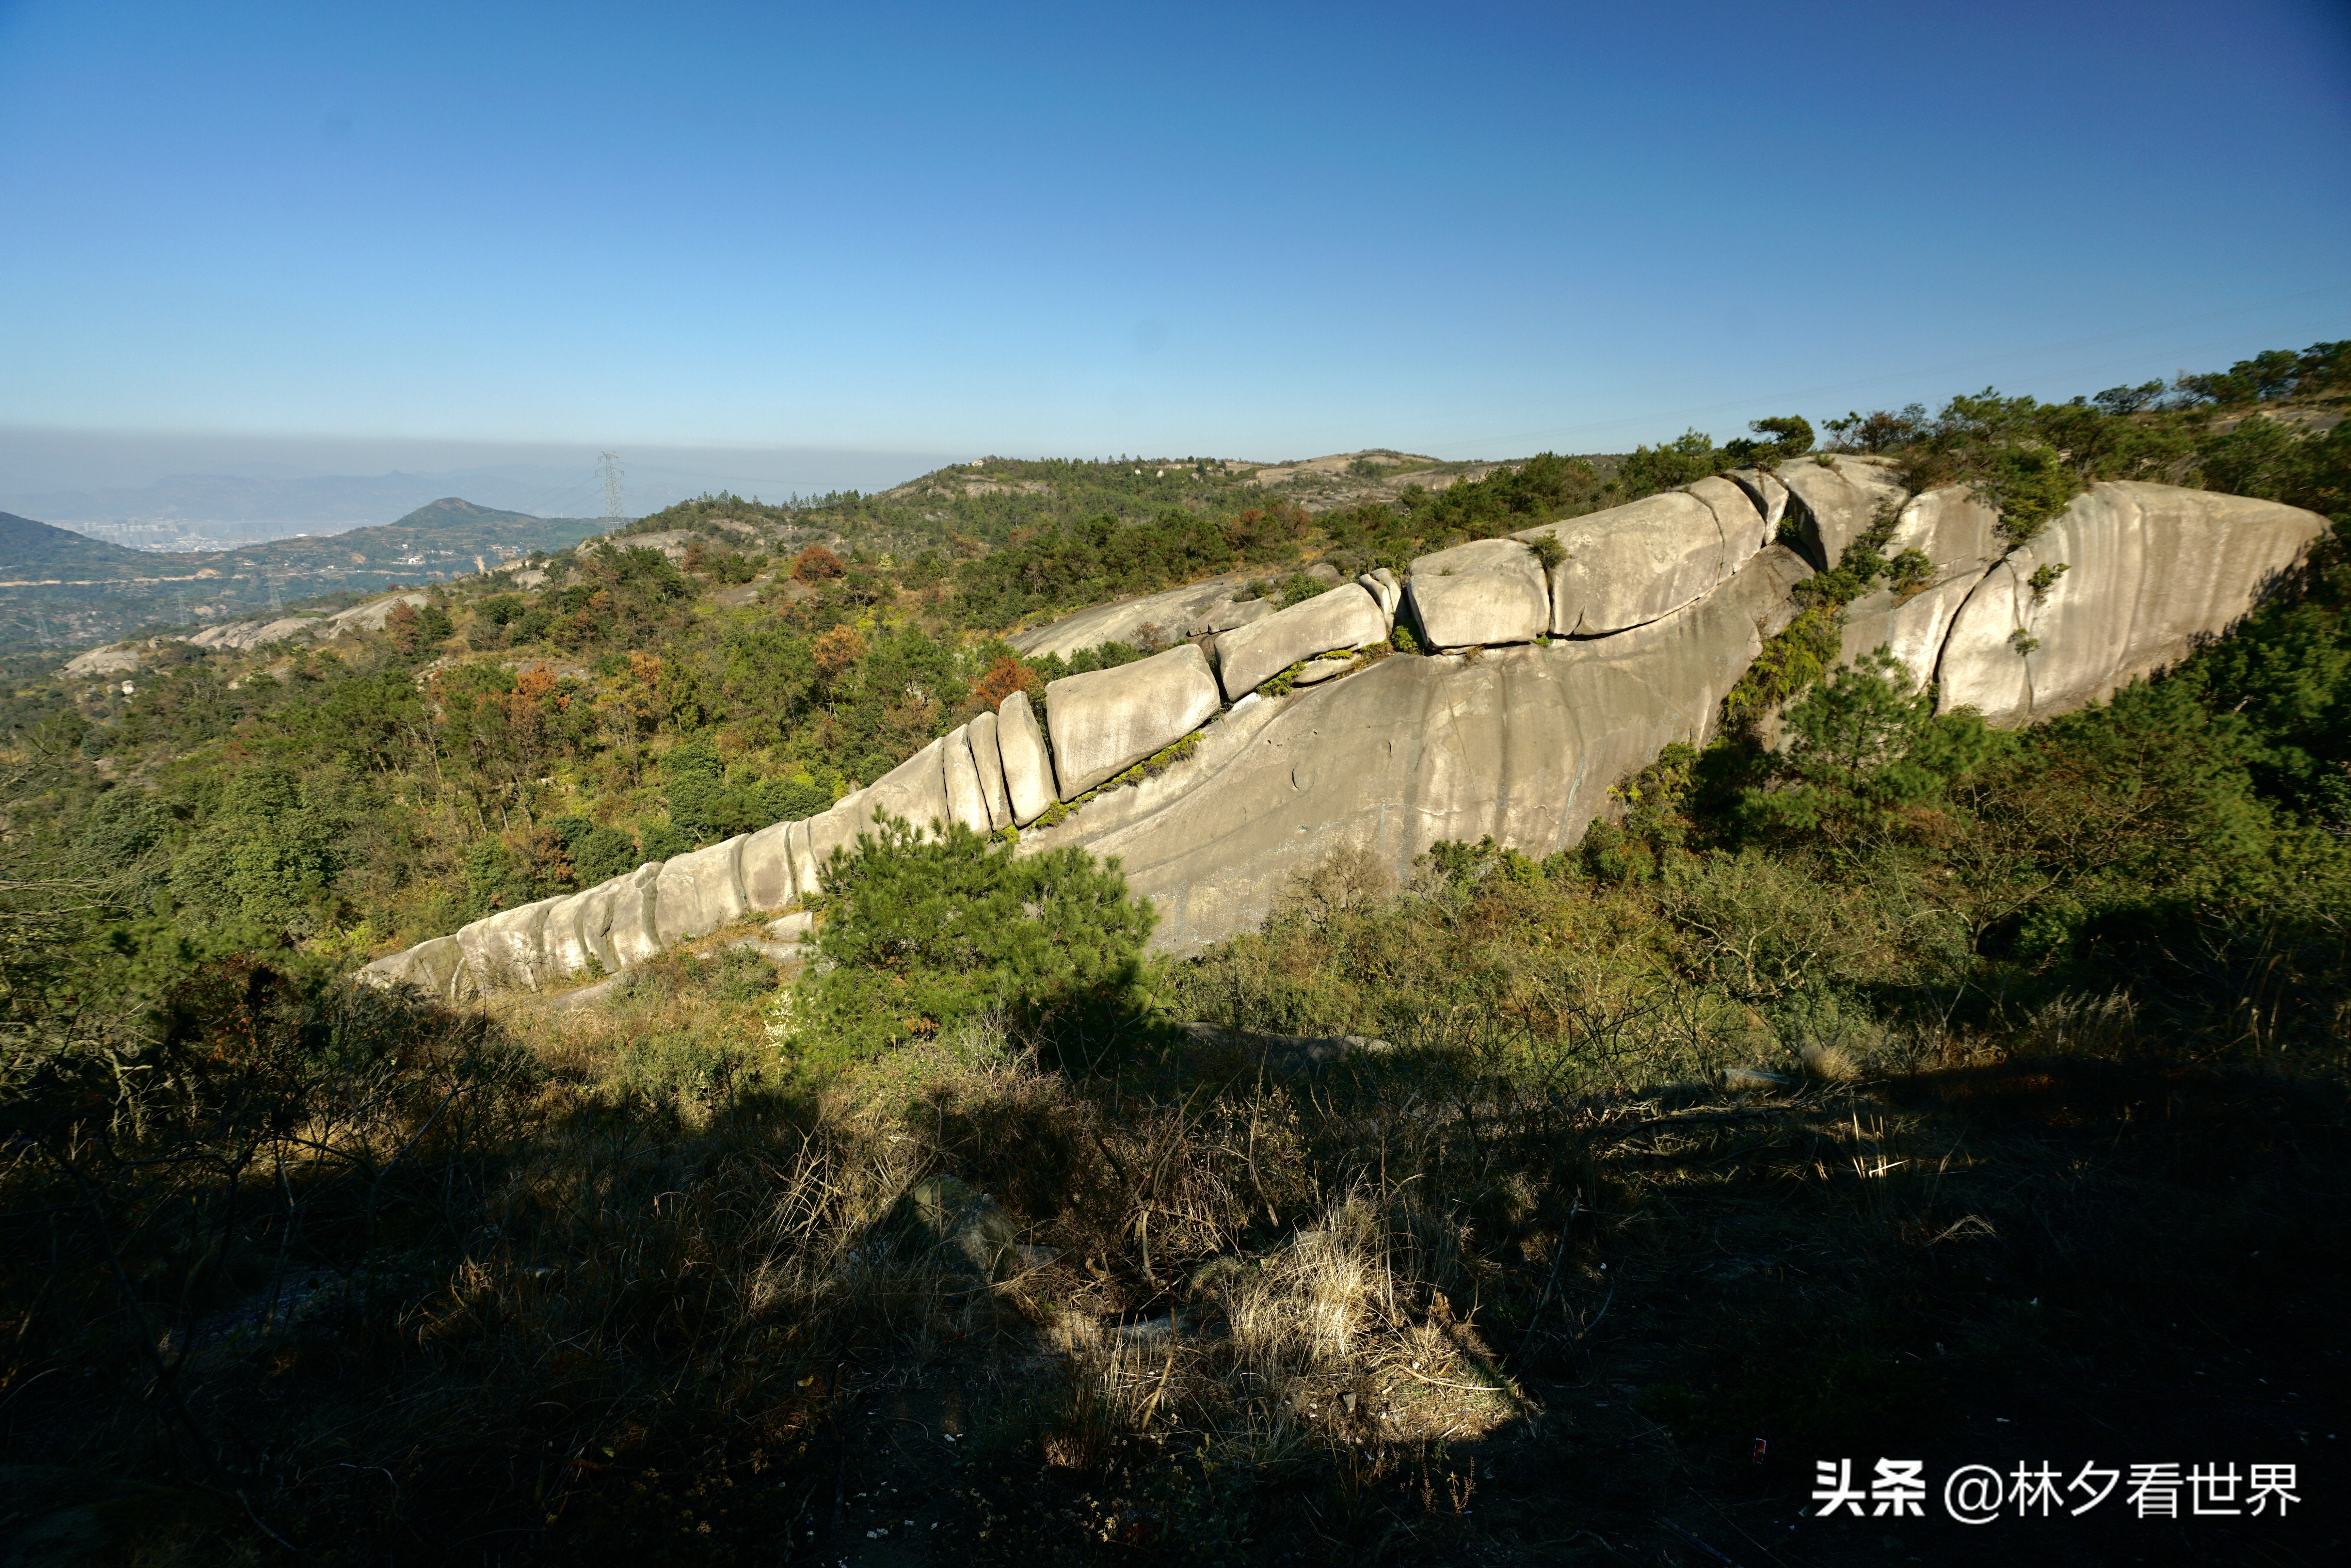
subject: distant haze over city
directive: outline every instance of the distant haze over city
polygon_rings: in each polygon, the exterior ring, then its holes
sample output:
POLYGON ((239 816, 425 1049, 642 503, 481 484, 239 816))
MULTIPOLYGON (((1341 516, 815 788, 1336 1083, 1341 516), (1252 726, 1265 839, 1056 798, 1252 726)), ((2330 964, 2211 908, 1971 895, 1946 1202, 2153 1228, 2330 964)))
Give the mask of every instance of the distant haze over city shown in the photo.
POLYGON ((161 434, 99 434, 0 427, 0 511, 39 519, 138 549, 206 549, 391 522, 431 500, 456 495, 484 506, 548 517, 600 515, 604 502, 599 467, 601 450, 614 450, 622 473, 622 509, 635 517, 705 492, 728 491, 774 501, 852 489, 868 492, 886 488, 963 455, 778 447, 699 447, 349 440, 161 434))

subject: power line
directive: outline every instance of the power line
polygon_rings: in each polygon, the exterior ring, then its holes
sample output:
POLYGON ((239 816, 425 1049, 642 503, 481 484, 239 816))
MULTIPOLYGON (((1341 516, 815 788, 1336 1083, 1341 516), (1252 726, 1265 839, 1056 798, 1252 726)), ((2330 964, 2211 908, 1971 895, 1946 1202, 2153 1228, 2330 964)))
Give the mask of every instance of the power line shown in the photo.
POLYGON ((622 513, 622 472, 616 454, 610 451, 601 452, 600 468, 603 497, 603 520, 609 528, 625 521, 622 513))

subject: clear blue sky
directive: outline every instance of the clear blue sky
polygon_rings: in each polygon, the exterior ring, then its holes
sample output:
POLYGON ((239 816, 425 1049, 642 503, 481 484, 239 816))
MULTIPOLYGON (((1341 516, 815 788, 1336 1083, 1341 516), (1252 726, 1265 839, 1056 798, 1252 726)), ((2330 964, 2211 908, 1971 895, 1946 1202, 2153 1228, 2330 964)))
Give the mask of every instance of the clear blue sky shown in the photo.
POLYGON ((0 4, 0 425, 105 431, 1026 454, 1206 453, 1274 458, 1383 444, 1452 455, 1615 449, 1787 410, 1820 416, 1987 385, 2056 397, 2351 333, 2351 10, 2322 3, 1762 5, 556 5, 0 4))

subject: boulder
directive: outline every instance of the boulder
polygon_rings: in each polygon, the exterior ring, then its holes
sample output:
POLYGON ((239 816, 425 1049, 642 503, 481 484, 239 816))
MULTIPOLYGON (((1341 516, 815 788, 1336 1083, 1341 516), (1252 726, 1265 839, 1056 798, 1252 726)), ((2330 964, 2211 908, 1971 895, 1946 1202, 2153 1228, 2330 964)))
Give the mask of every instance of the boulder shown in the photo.
POLYGON ((1072 846, 1120 858, 1131 889, 1158 906, 1155 949, 1183 955, 1262 923, 1296 876, 1342 849, 1370 852, 1402 881, 1433 841, 1494 836, 1534 856, 1572 846, 1608 803, 1608 790, 1672 740, 1702 741, 1719 716, 1719 703, 1767 637, 1793 617, 1789 591, 1811 570, 1793 551, 1774 545, 1715 593, 1656 622, 1610 638, 1488 651, 1474 661, 1454 656, 1384 659, 1302 702, 1237 705, 1180 767, 1137 788, 1103 795, 1057 826, 1024 835, 1020 853, 1072 846))
POLYGON ((134 672, 140 667, 142 655, 141 650, 108 648, 87 651, 68 661, 57 673, 63 677, 70 679, 97 678, 134 672))
POLYGON ((1810 457, 1782 464, 1776 473, 1791 494, 1789 509, 1796 515, 1805 553, 1818 570, 1834 569, 1848 543, 1873 526, 1883 506, 1898 505, 1907 493, 1888 462, 1842 454, 1826 462, 1810 457))
POLYGON ((1529 642, 1545 633, 1552 622, 1550 596, 1541 565, 1522 541, 1489 538, 1439 550, 1415 559, 1405 591, 1423 634, 1432 647, 1451 648, 1529 642))
POLYGON ((548 911, 542 932, 543 980, 559 979, 588 969, 591 961, 610 968, 608 934, 616 884, 607 882, 557 901, 548 911))
POLYGON ((1991 569, 1957 612, 1938 664, 1939 710, 1973 707, 1997 727, 2012 727, 2076 709, 2177 662, 2223 634, 2299 567, 2328 526, 2318 514, 2269 501, 2138 482, 2101 483, 2076 498, 2030 543, 1991 569), (2068 569, 2037 593, 2031 580, 2043 567, 2068 569))
POLYGON ((1389 623, 1370 592, 1352 582, 1307 600, 1249 626, 1221 634, 1216 643, 1217 672, 1226 696, 1233 701, 1289 665, 1329 650, 1359 648, 1385 641, 1389 623))
POLYGON ((478 989, 485 992, 532 988, 552 977, 543 946, 543 925, 549 910, 562 900, 548 898, 500 912, 461 927, 455 936, 478 989))
POLYGON ((470 998, 475 992, 470 974, 465 967, 465 950, 455 936, 444 936, 371 962, 360 970, 357 977, 363 983, 383 987, 407 985, 435 999, 452 1003, 470 998))
POLYGON ((1050 754, 1026 691, 1016 691, 1001 701, 998 711, 999 752, 1015 822, 1024 827, 1054 803, 1058 794, 1050 754))
POLYGON ((1391 627, 1402 599, 1401 586, 1387 569, 1382 568, 1358 576, 1357 583, 1373 596, 1391 627))
POLYGON ((1771 539, 1772 529, 1747 490, 1724 476, 1708 476, 1686 486, 1687 492, 1705 504, 1714 515, 1722 534, 1725 548, 1734 571, 1771 539))
POLYGON ((876 780, 867 790, 866 816, 860 821, 858 831, 871 831, 870 824, 886 815, 904 819, 921 834, 928 837, 933 828, 951 819, 945 776, 943 741, 934 740, 876 780))
POLYGON ((1047 687, 1052 760, 1061 799, 1073 799, 1191 732, 1215 715, 1220 706, 1217 685, 1199 647, 1186 643, 1131 664, 1065 677, 1047 687))
POLYGON ((790 852, 789 840, 793 823, 778 822, 755 831, 744 842, 738 865, 745 904, 753 910, 782 909, 801 891, 790 852))
POLYGON ((327 619, 338 633, 346 630, 383 631, 392 609, 403 604, 421 610, 429 601, 427 594, 413 591, 391 596, 338 612, 327 619))
POLYGON ((1749 505, 1751 528, 1742 522, 1747 547, 1742 552, 1727 544, 1714 510, 1696 495, 1676 491, 1523 532, 1515 537, 1525 541, 1549 535, 1565 549, 1565 558, 1550 570, 1549 628, 1555 635, 1583 637, 1610 634, 1658 620, 1711 591, 1760 548, 1761 518, 1749 505))
POLYGON ((1884 581, 1847 607, 1841 657, 1848 664, 1884 644, 1922 686, 1933 680, 1946 637, 1959 609, 2005 548, 1996 530, 1998 511, 1977 501, 1970 486, 1938 487, 1913 498, 1904 507, 1885 553, 1891 559, 1915 548, 1930 562, 1928 577, 1898 591, 1884 581))
POLYGON ((1746 491, 1761 516, 1765 525, 1774 535, 1785 514, 1789 500, 1789 490, 1773 471, 1748 467, 1731 470, 1728 476, 1746 491))
POLYGON ((1327 587, 1338 587, 1343 580, 1336 567, 1327 562, 1315 562, 1305 569, 1303 574, 1312 580, 1322 583, 1327 587))
POLYGON ((786 838, 786 848, 791 867, 796 896, 806 899, 820 892, 820 867, 812 848, 810 837, 812 819, 789 824, 786 838))
POLYGON ((998 738, 998 716, 991 711, 979 714, 967 727, 967 735, 992 824, 997 830, 1013 826, 1013 813, 1006 783, 998 738))
POLYGON ((741 878, 741 852, 747 840, 741 836, 674 858, 661 865, 657 882, 658 894, 656 930, 663 946, 699 936, 742 917, 749 910, 741 878))
POLYGON ((612 890, 606 940, 611 955, 606 965, 617 972, 643 963, 659 954, 663 946, 657 921, 658 883, 663 867, 660 862, 648 862, 608 884, 612 890))
POLYGON ((948 819, 983 835, 990 831, 993 826, 966 728, 960 727, 943 739, 943 783, 948 819))

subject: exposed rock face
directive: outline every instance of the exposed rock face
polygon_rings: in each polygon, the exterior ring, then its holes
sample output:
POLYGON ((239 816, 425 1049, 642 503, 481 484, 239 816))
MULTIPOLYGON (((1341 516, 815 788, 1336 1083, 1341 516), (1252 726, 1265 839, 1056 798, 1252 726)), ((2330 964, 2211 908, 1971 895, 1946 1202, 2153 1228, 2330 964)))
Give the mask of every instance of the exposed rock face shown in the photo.
POLYGON ((746 840, 739 837, 673 859, 663 865, 657 879, 656 931, 664 946, 703 935, 742 917, 751 908, 746 899, 740 875, 740 855, 746 840))
MULTIPOLYGON (((1114 641, 1134 643, 1150 628, 1156 628, 1163 643, 1241 622, 1228 618, 1236 608, 1233 596, 1259 573, 1246 570, 1169 591, 1083 611, 1046 626, 1016 634, 1008 641, 1018 652, 1035 658, 1051 653, 1066 658, 1080 650, 1114 641)), ((1250 614, 1270 613, 1274 605, 1250 614)))
POLYGON ((657 885, 662 866, 657 862, 647 862, 610 885, 613 888, 606 930, 606 943, 612 956, 607 966, 618 970, 644 963, 662 950, 657 922, 657 885))
POLYGON ((548 911, 542 929, 542 946, 549 978, 587 970, 592 963, 605 965, 610 951, 607 936, 614 890, 609 882, 555 902, 548 911))
POLYGON ((2327 530, 2326 520, 2314 513, 2245 497, 2135 482, 2100 483, 2077 498, 2029 544, 1991 570, 1959 610, 1940 655, 1938 708, 1975 707, 1994 726, 2011 727, 2073 710, 2105 697, 2131 679, 2175 664, 2242 619, 2327 530), (2037 593, 2031 581, 2035 571, 2063 564, 2068 569, 2037 593))
POLYGON ((1187 643, 1134 664, 1063 678, 1048 685, 1047 697, 1054 768, 1061 799, 1073 799, 1195 730, 1219 708, 1218 687, 1199 648, 1187 643))
POLYGON ((365 972, 378 983, 412 986, 428 997, 446 1002, 461 1001, 474 993, 464 967, 465 953, 455 935, 451 935, 432 939, 370 964, 365 972))
POLYGON ((1343 681, 1235 710, 1204 734, 1198 751, 1161 777, 1102 798, 1059 827, 1024 838, 1023 853, 1072 844, 1122 859, 1131 887, 1155 899, 1162 915, 1154 946, 1185 954, 1263 920, 1292 874, 1345 846, 1369 850, 1402 874, 1432 841, 1489 834, 1535 855, 1570 845, 1605 805, 1607 789, 1671 740, 1701 738, 1763 638, 1792 615, 1787 590, 1810 570, 1792 551, 1777 547, 1763 553, 1724 591, 1621 638, 1489 650, 1478 659, 1390 657, 1343 681))
POLYGON ((1806 552, 1817 570, 1834 569, 1848 543, 1873 526, 1881 505, 1899 502, 1905 493, 1889 463, 1852 455, 1839 455, 1829 465, 1809 457, 1786 462, 1777 471, 1778 478, 1791 493, 1791 509, 1797 512, 1806 552))
POLYGON ((754 909, 779 909, 802 892, 793 862, 789 842, 794 823, 777 823, 750 834, 744 843, 738 865, 746 904, 754 909))
POLYGON ((946 737, 943 746, 943 785, 949 820, 985 835, 993 828, 968 737, 967 728, 959 728, 946 737))
POLYGON ((1014 819, 1004 775, 1001 750, 998 742, 998 716, 993 712, 982 712, 968 727, 967 738, 992 824, 998 829, 1012 825, 1014 819))
POLYGON ((134 672, 141 666, 141 650, 130 648, 110 649, 91 650, 77 655, 63 665, 57 674, 68 679, 95 678, 134 672))
POLYGON ((548 909, 559 900, 548 899, 502 911, 461 928, 456 936, 465 965, 479 990, 531 988, 549 977, 541 931, 548 909))
POLYGON ((1357 582, 1372 594, 1391 626, 1402 602, 1402 587, 1390 570, 1383 566, 1358 577, 1357 582))
MULTIPOLYGON (((1550 580, 1521 540, 1488 540, 1421 558, 1407 589, 1378 572, 1222 637, 1229 711, 1197 646, 1053 683, 1050 743, 1020 693, 825 812, 637 871, 580 894, 503 912, 369 966, 364 976, 449 999, 645 962, 664 946, 816 891, 826 858, 889 813, 913 821, 1030 826, 1021 853, 1072 845, 1122 858, 1132 887, 1159 904, 1158 947, 1188 952, 1263 920, 1294 873, 1343 846, 1370 852, 1401 873, 1433 841, 1489 835, 1534 855, 1570 845, 1605 806, 1607 789, 1677 739, 1703 740, 1729 688, 1797 608, 1792 591, 1813 570, 1793 549, 1761 542, 1784 504, 1812 549, 1832 561, 1900 495, 1885 465, 1846 457, 1833 468, 1800 460, 1773 476, 1748 471, 1545 530, 1574 543, 1550 580), (1135 788, 1108 791, 1050 831, 1033 829, 1040 814, 1196 731, 1191 755, 1135 788), (1315 654, 1380 642, 1404 597, 1438 643, 1460 637, 1461 654, 1314 659, 1315 654), (1255 685, 1302 658, 1311 661, 1289 695, 1264 699, 1255 685), (1529 647, 1562 617, 1583 635, 1529 647)), ((2141 484, 2104 484, 2079 498, 2027 548, 2001 559, 1995 515, 1958 486, 1918 497, 1896 514, 1886 554, 1920 551, 1926 572, 1849 606, 1848 654, 1887 644, 1917 675, 1938 680, 1942 707, 1978 706, 1994 724, 2022 724, 2098 699, 2221 634, 2302 559, 2327 525, 2313 513, 2239 497, 2141 484)))
POLYGON ((1884 582, 1848 606, 1841 654, 1847 663, 1886 644, 1922 685, 1933 680, 1946 638, 1958 612, 2005 547, 1997 531, 1998 512, 1977 500, 1970 487, 1958 485, 1931 491, 1914 498, 1903 509, 1885 553, 1891 559, 1915 548, 1931 563, 1925 579, 1899 591, 1884 582))
POLYGON ((1245 628, 1224 633, 1217 640, 1217 674, 1227 697, 1234 700, 1289 665, 1328 651, 1368 646, 1385 641, 1390 624, 1371 592, 1349 583, 1301 602, 1245 628))
POLYGON ((903 818, 919 831, 927 833, 933 824, 951 820, 943 766, 944 740, 935 740, 875 781, 864 793, 869 797, 864 815, 856 819, 856 831, 865 831, 868 823, 884 815, 903 818))
POLYGON ((1552 622, 1550 594, 1541 565, 1523 542, 1505 538, 1477 541, 1425 555, 1415 559, 1405 594, 1426 639, 1435 647, 1447 649, 1529 642, 1547 632, 1552 622))
POLYGON ((1776 473, 1755 468, 1741 468, 1731 471, 1729 476, 1747 492, 1752 504, 1756 506, 1767 528, 1775 533, 1785 514, 1789 499, 1789 488, 1777 477, 1776 473))
POLYGON ((1054 803, 1058 793, 1050 758, 1027 692, 1016 691, 1002 701, 998 711, 998 737, 1007 787, 1016 824, 1024 827, 1054 803))
POLYGON ((1567 557, 1552 570, 1547 629, 1562 636, 1604 636, 1651 622, 1711 591, 1754 555, 1762 543, 1761 517, 1742 492, 1724 482, 1721 487, 1736 499, 1744 516, 1737 516, 1738 545, 1729 543, 1713 508, 1692 493, 1668 492, 1623 507, 1520 533, 1520 540, 1550 536, 1564 548, 1567 557))

